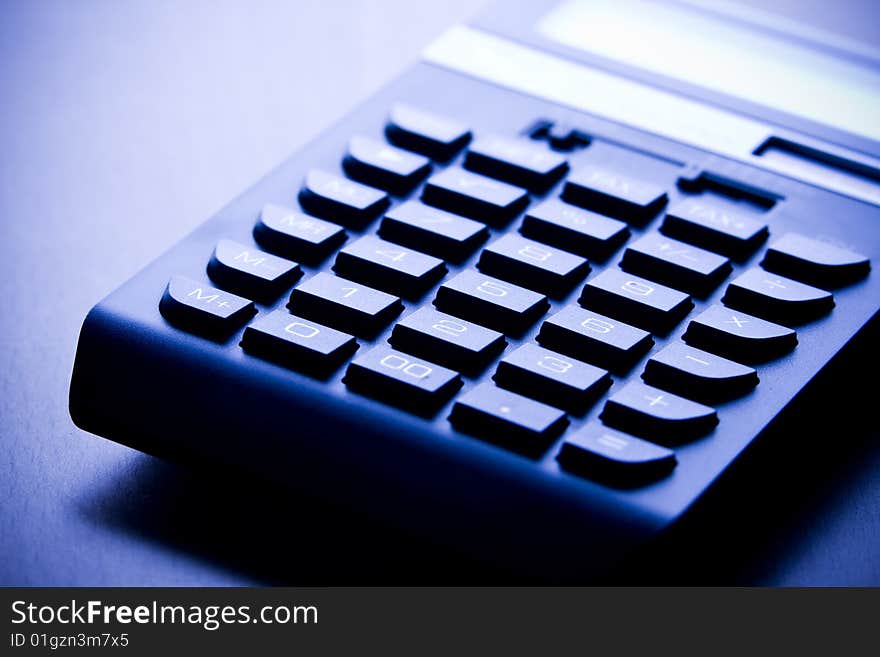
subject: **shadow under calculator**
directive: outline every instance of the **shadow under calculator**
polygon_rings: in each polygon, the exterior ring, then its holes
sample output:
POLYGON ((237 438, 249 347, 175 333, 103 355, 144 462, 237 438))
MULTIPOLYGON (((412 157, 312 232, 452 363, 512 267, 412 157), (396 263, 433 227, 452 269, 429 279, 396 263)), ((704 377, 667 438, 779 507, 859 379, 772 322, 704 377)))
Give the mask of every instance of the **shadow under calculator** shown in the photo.
MULTIPOLYGON (((223 470, 210 472, 166 463, 145 455, 137 456, 136 467, 122 478, 81 499, 82 512, 92 521, 183 551, 261 583, 312 586, 337 585, 491 585, 515 584, 734 585, 794 584, 880 585, 880 561, 869 569, 870 581, 841 581, 831 553, 821 569, 814 562, 807 582, 790 569, 791 562, 812 551, 822 523, 846 513, 859 492, 880 470, 880 432, 873 409, 873 387, 864 385, 866 366, 880 362, 877 345, 880 323, 876 319, 855 339, 730 471, 669 531, 608 568, 602 580, 586 580, 576 572, 563 581, 541 581, 480 561, 432 540, 392 527, 379 519, 316 498, 223 470), (119 496, 119 489, 129 490, 131 495, 119 496)), ((832 545, 837 551, 860 549, 857 537, 840 536, 832 545)))

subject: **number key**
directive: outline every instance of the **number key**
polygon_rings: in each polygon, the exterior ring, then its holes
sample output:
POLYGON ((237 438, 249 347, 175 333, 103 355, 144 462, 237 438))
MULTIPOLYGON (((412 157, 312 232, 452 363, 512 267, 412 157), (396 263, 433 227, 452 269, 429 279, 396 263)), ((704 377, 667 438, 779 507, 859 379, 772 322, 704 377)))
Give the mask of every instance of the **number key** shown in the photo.
POLYGON ((341 276, 408 298, 417 298, 434 285, 448 271, 442 261, 431 256, 385 241, 373 236, 365 236, 343 248, 337 256, 333 270, 341 276))
POLYGON ((659 334, 665 334, 688 314, 694 306, 690 296, 682 292, 613 268, 602 272, 585 284, 579 303, 586 308, 617 317, 631 324, 659 334))
POLYGON ((389 343, 400 351, 430 359, 467 374, 475 374, 479 372, 505 348, 506 344, 503 334, 440 312, 428 307, 423 307, 407 316, 396 324, 389 339, 389 343))
POLYGON ((403 310, 403 305, 398 297, 371 288, 321 271, 292 290, 288 307, 296 314, 340 328, 362 337, 373 337, 403 310))
POLYGON ((458 373, 443 367, 397 351, 383 345, 373 349, 354 360, 347 369, 343 382, 352 390, 394 405, 422 414, 434 413, 463 383, 458 373))
POLYGON ((519 335, 550 308, 546 296, 494 278, 488 277, 473 270, 465 270, 450 280, 446 281, 438 290, 434 305, 438 308, 450 313, 479 323, 511 335, 519 335))
POLYGON ((611 386, 611 377, 607 371, 530 343, 526 343, 502 359, 493 378, 499 386, 574 413, 581 413, 611 386))
POLYGON ((573 254, 525 238, 515 234, 507 234, 487 246, 483 251, 477 266, 480 271, 517 283, 527 288, 556 297, 564 296, 572 287, 586 276, 590 268, 586 260, 573 254))

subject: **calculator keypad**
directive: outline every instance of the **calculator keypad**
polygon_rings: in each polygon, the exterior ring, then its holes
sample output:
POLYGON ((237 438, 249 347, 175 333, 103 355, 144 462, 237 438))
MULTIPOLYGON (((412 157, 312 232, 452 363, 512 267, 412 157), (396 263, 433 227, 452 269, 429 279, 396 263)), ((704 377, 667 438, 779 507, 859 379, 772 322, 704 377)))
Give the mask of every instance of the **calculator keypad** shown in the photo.
POLYGON ((536 459, 546 457, 562 471, 616 486, 641 486, 671 473, 682 444, 711 434, 720 417, 714 406, 751 393, 760 381, 756 365, 784 356, 798 345, 796 326, 821 319, 835 307, 831 290, 859 280, 871 269, 867 258, 842 247, 791 232, 775 240, 755 265, 771 230, 761 214, 741 212, 679 191, 668 209, 669 191, 655 182, 633 178, 613 163, 580 162, 569 172, 567 137, 544 132, 530 140, 510 135, 476 135, 458 120, 406 105, 392 107, 383 139, 377 133, 353 135, 340 158, 341 173, 313 168, 299 182, 299 209, 267 202, 252 229, 258 246, 223 238, 206 257, 206 272, 217 288, 185 276, 173 276, 162 294, 159 311, 174 326, 219 341, 236 334, 258 311, 254 302, 269 306, 245 327, 240 344, 246 353, 325 380, 337 375, 348 390, 429 419, 447 418, 454 429, 536 459), (703 303, 734 273, 719 303, 703 303), (292 286, 286 308, 273 305, 292 286))

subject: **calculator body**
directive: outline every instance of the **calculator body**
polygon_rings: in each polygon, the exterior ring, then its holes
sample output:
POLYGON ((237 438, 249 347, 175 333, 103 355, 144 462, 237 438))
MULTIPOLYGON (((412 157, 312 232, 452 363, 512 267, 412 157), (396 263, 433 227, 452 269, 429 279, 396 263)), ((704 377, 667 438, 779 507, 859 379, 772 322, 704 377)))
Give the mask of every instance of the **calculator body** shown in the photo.
MULTIPOLYGON (((457 430, 448 421, 456 396, 428 418, 347 389, 344 364, 326 377, 316 377, 248 353, 239 346, 243 329, 218 341, 172 326, 158 309, 171 275, 209 282, 204 268, 221 238, 252 245, 254 224, 267 202, 296 207, 298 189, 313 167, 338 173, 352 135, 382 137, 392 105, 405 103, 465 122, 476 137, 490 132, 527 138, 542 121, 567 123, 590 138, 587 146, 565 153, 572 171, 595 162, 664 187, 672 204, 696 194, 721 207, 747 207, 770 225, 768 242, 734 264, 735 271, 665 335, 655 336, 650 354, 681 338, 693 317, 724 298, 727 282, 740 272, 759 266, 769 243, 791 231, 855 250, 875 263, 880 255, 880 208, 875 202, 813 184, 748 157, 736 157, 560 103, 462 70, 460 61, 446 53, 485 35, 490 46, 500 39, 574 66, 591 66, 590 60, 556 46, 513 43, 508 36, 521 31, 526 42, 533 33, 495 8, 473 28, 463 28, 429 48, 426 57, 276 169, 92 309, 81 331, 71 387, 70 410, 77 426, 158 457, 243 473, 229 484, 247 486, 254 476, 353 507, 460 550, 519 570, 558 578, 602 572, 631 548, 673 524, 771 424, 783 421, 786 406, 878 313, 880 281, 874 272, 833 290, 835 308, 823 318, 797 326, 797 348, 757 366, 760 382, 749 394, 715 405, 720 422, 708 435, 674 446, 676 466, 668 475, 637 486, 616 486, 568 471, 556 459, 565 436, 601 416, 604 399, 571 421, 565 433, 537 454, 526 455, 457 430), (697 192, 682 181, 697 181, 697 192)), ((584 281, 619 263, 624 245, 562 298, 551 299, 552 309, 518 336, 507 336, 507 352, 536 338, 544 319, 577 300, 584 281)), ((844 146, 813 130, 804 141, 870 164, 872 143, 852 136, 844 146)), ((436 286, 421 297, 407 301, 403 313, 372 339, 358 338, 360 354, 387 341, 396 322, 435 299, 436 286)), ((772 112, 762 119, 787 140, 806 126, 795 119, 781 126, 772 112)), ((611 393, 640 376, 648 354, 627 372, 615 375, 611 393)), ((479 373, 465 378, 461 394, 493 377, 494 363, 479 373)), ((289 289, 271 303, 257 303, 258 316, 287 307, 289 289)), ((473 267, 481 254, 478 248, 470 258, 448 265, 447 278, 473 267)), ((662 225, 663 209, 643 227, 633 228, 631 240, 662 225)), ((493 228, 487 243, 520 227, 521 215, 502 228, 493 228)), ((332 267, 334 255, 315 266, 304 266, 304 279, 332 267)), ((379 220, 360 230, 348 229, 348 241, 376 232, 379 220)), ((531 204, 559 196, 561 182, 545 193, 531 194, 531 204)), ((419 197, 421 187, 408 196, 392 198, 392 206, 419 197)), ((464 151, 434 171, 461 164, 464 151)), ((522 7, 521 21, 537 10, 522 7)))

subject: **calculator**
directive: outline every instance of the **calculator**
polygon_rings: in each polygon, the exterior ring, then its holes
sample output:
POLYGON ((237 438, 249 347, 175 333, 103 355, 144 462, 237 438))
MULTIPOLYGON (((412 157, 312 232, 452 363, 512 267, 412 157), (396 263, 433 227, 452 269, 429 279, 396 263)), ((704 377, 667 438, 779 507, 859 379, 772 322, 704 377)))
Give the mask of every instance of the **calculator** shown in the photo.
POLYGON ((728 15, 678 3, 581 1, 501 3, 467 26, 453 27, 427 48, 421 61, 277 168, 93 308, 81 329, 70 390, 71 418, 85 430, 159 457, 241 473, 229 486, 262 478, 382 518, 451 548, 526 572, 565 576, 603 571, 635 547, 673 525, 768 427, 782 423, 793 400, 878 315, 880 280, 870 268, 880 255, 880 61, 838 42, 767 25, 750 15, 728 15))

